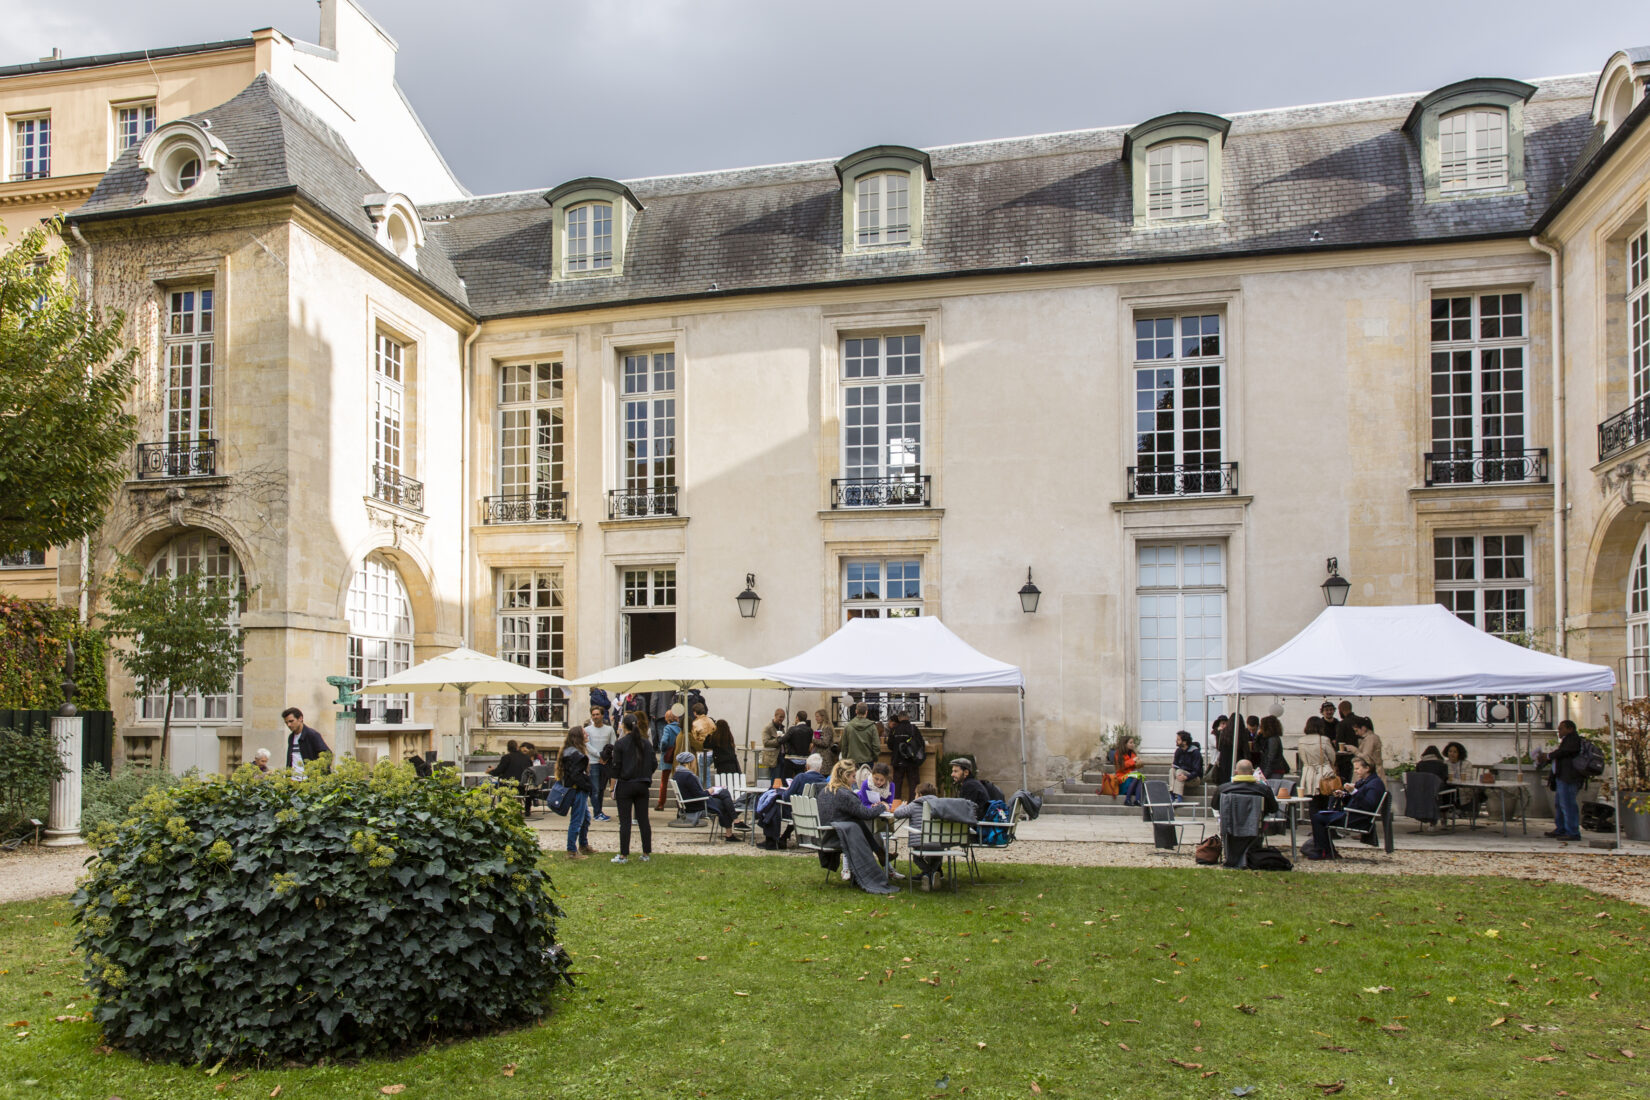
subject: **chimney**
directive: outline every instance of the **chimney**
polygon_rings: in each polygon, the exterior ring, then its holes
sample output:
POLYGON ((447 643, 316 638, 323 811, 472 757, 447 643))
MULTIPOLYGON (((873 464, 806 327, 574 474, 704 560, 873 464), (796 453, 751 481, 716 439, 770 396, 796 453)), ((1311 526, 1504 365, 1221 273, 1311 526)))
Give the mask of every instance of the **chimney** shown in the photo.
POLYGON ((63 55, 60 47, 53 47, 50 55, 39 59, 42 62, 51 62, 61 60, 63 55))

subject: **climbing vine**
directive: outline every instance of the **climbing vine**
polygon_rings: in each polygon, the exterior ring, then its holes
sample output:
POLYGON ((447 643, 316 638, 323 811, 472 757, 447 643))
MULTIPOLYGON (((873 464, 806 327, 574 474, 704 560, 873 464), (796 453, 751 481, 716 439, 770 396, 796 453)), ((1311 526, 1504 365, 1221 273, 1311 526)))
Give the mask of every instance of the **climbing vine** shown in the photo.
POLYGON ((76 705, 82 710, 107 710, 107 643, 102 631, 80 624, 72 611, 53 607, 47 602, 23 600, 0 594, 0 710, 55 710, 61 703, 64 662, 70 640, 76 651, 76 705))

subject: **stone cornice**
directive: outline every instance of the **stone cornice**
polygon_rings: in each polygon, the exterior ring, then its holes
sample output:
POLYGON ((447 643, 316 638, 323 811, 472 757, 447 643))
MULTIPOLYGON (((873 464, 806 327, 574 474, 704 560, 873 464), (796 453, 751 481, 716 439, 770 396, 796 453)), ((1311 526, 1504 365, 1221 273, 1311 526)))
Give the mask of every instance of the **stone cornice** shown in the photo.
POLYGON ((89 173, 77 175, 0 182, 0 206, 44 205, 71 200, 84 200, 91 195, 102 178, 102 173, 89 173))

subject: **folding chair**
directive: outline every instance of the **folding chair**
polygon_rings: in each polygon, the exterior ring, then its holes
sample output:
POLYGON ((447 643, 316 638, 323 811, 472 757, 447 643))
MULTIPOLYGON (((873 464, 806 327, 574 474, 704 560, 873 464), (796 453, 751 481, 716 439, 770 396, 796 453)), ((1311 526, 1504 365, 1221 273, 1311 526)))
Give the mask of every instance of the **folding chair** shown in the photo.
POLYGON ((756 793, 749 788, 744 773, 715 773, 710 787, 725 787, 733 801, 736 814, 736 825, 743 823, 743 828, 750 829, 749 813, 753 807, 756 793))
POLYGON ((1431 823, 1441 830, 1447 827, 1453 831, 1460 809, 1456 796, 1458 792, 1455 788, 1443 789, 1443 784, 1436 775, 1428 772, 1412 771, 1405 776, 1406 814, 1420 826, 1412 832, 1418 834, 1424 832, 1426 825, 1431 823), (1419 816, 1417 809, 1428 806, 1435 808, 1434 816, 1426 818, 1419 816))
POLYGON ((524 772, 519 782, 520 796, 523 800, 524 816, 530 816, 533 802, 536 800, 542 802, 554 771, 553 767, 546 765, 534 765, 524 772))
MULTIPOLYGON (((822 830, 819 820, 817 802, 814 796, 806 791, 800 791, 791 800, 792 817, 798 848, 820 853, 828 852, 841 854, 841 847, 834 830, 822 830)), ((828 879, 832 873, 829 868, 824 868, 828 879)))
POLYGON ((919 842, 908 845, 907 860, 910 871, 908 880, 914 890, 917 878, 922 874, 915 861, 917 856, 940 859, 946 864, 953 891, 957 889, 955 864, 959 857, 969 869, 971 881, 978 880, 970 848, 970 826, 963 822, 946 821, 932 815, 932 807, 925 802, 922 806, 922 819, 919 842))
POLYGON ((1142 804, 1153 827, 1155 847, 1176 850, 1183 842, 1184 829, 1195 824, 1199 830, 1199 843, 1203 838, 1206 828, 1206 823, 1194 820, 1188 821, 1177 820, 1175 814, 1176 806, 1171 797, 1167 782, 1160 780, 1146 780, 1144 784, 1142 804), (1163 839, 1169 839, 1172 843, 1165 845, 1163 839))
MULTIPOLYGON (((672 794, 677 806, 678 815, 676 819, 668 823, 669 828, 697 828, 703 825, 714 823, 714 819, 709 813, 707 807, 708 797, 704 796, 689 800, 684 799, 677 781, 672 777, 669 783, 672 794)), ((714 839, 715 829, 711 828, 708 833, 714 839)))
POLYGON ((1384 792, 1380 801, 1374 810, 1345 810, 1346 819, 1343 824, 1326 826, 1332 839, 1355 838, 1361 840, 1366 836, 1375 832, 1377 826, 1385 822, 1390 835, 1391 824, 1385 817, 1390 797, 1390 792, 1384 792))

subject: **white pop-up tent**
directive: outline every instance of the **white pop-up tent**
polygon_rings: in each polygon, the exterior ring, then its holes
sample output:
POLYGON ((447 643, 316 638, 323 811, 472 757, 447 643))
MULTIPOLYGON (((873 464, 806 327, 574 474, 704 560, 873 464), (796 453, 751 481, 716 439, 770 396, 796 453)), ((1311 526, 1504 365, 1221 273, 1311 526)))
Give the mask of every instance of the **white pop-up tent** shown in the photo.
MULTIPOLYGON (((1512 644, 1469 625, 1438 604, 1373 607, 1329 607, 1290 641, 1257 661, 1204 678, 1207 696, 1280 695, 1303 696, 1352 695, 1365 696, 1536 695, 1586 691, 1612 694, 1608 707, 1613 712, 1614 672, 1608 667, 1577 662, 1512 644)), ((1613 714, 1611 715, 1612 761, 1614 765, 1613 714)), ((1617 847, 1620 839, 1617 813, 1617 847)))
POLYGON ((755 670, 795 689, 807 689, 870 692, 931 692, 1014 693, 1018 694, 1023 785, 1029 785, 1025 743, 1024 678, 1019 668, 979 653, 951 631, 936 617, 854 619, 812 648, 792 658, 755 670))

